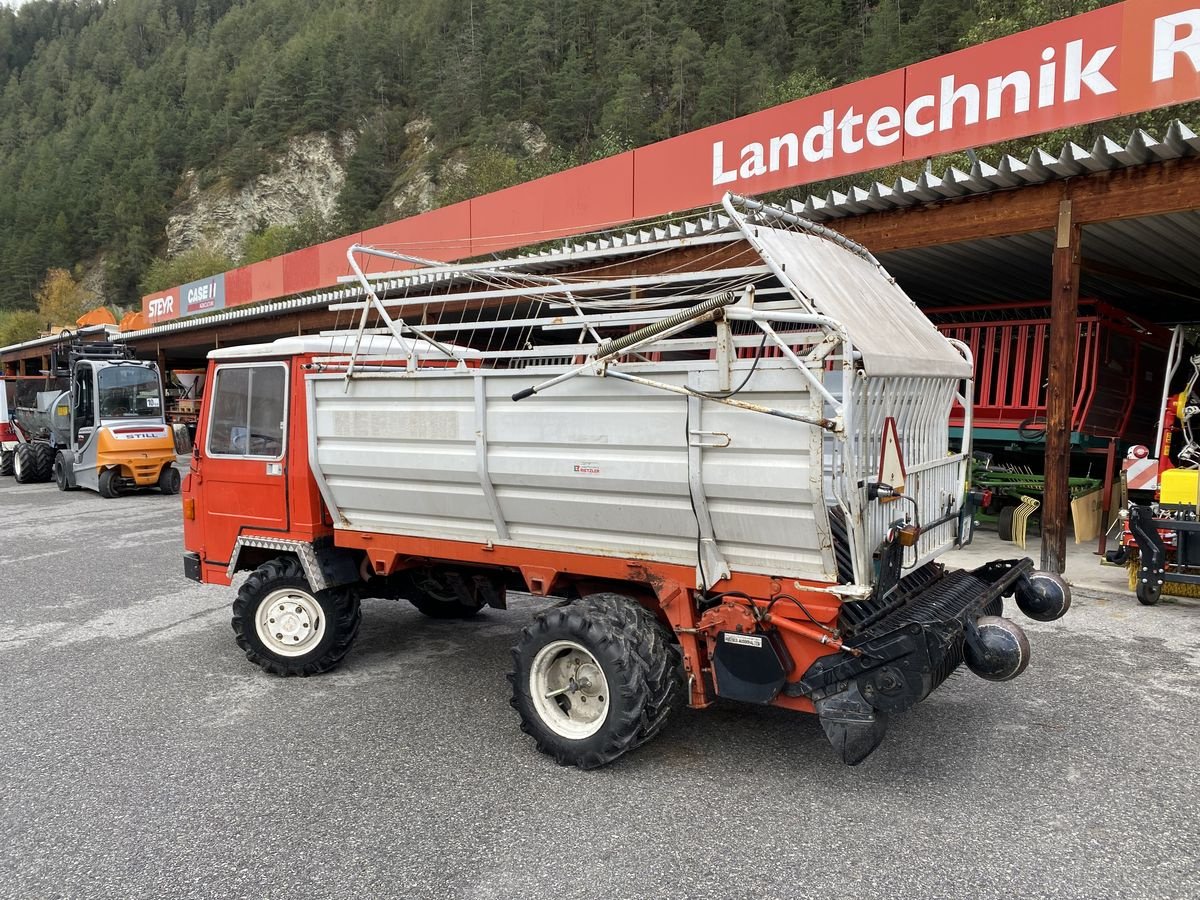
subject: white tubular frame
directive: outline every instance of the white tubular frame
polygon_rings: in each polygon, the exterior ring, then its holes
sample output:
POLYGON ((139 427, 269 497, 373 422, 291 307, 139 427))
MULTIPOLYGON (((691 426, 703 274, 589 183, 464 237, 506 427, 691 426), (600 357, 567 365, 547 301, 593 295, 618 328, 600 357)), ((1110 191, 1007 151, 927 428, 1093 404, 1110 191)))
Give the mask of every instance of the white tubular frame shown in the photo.
MULTIPOLYGON (((741 237, 757 252, 762 264, 568 282, 553 276, 521 270, 521 261, 456 265, 355 244, 346 254, 365 299, 335 307, 361 311, 352 352, 320 361, 323 371, 344 371, 347 384, 357 371, 362 378, 418 376, 418 356, 440 355, 457 362, 457 370, 480 381, 492 371, 511 373, 519 359, 529 362, 531 385, 512 396, 518 401, 578 377, 605 377, 687 396, 690 404, 713 402, 823 428, 822 500, 815 518, 823 541, 829 539, 828 507, 836 505, 844 513, 855 584, 866 587, 875 581, 873 553, 899 519, 911 517, 912 503, 868 501, 868 486, 878 479, 886 421, 895 419, 906 464, 905 496, 916 503, 922 529, 915 546, 905 551, 905 567, 919 566, 962 541, 961 510, 970 476, 973 378, 907 375, 868 378, 846 325, 820 313, 795 274, 777 261, 756 234, 760 227, 792 228, 822 238, 879 266, 868 250, 825 227, 752 200, 726 195, 722 207, 741 237), (720 373, 719 383, 727 387, 738 350, 768 342, 800 375, 814 399, 811 414, 771 408, 736 398, 736 391, 707 392, 656 378, 652 363, 637 361, 636 354, 707 351, 720 373), (425 275, 459 274, 484 285, 482 290, 382 299, 355 257, 363 255, 423 265, 425 275), (388 312, 448 301, 489 303, 507 298, 542 300, 550 309, 509 320, 491 319, 417 327, 388 312), (579 342, 465 353, 462 348, 438 342, 433 334, 533 328, 549 334, 579 327, 579 342), (366 333, 391 335, 400 351, 390 358, 360 354, 366 333), (719 308, 679 308, 680 301, 698 301, 747 286, 741 301, 719 308), (950 454, 948 418, 955 403, 964 410, 961 450, 950 454), (646 332, 616 348, 601 335, 601 328, 641 327, 646 332), (788 298, 756 304, 753 285, 768 275, 778 281, 764 292, 788 298), (641 286, 682 288, 682 296, 640 298, 634 295, 641 286), (757 332, 732 334, 728 322, 752 322, 757 332), (699 322, 716 322, 716 337, 692 331, 699 322), (366 328, 371 308, 385 327, 366 328), (840 359, 840 384, 825 371, 840 359), (479 366, 467 370, 468 354, 479 366)), ((974 359, 965 343, 950 341, 972 368, 974 359)), ((719 548, 713 543, 707 563, 720 568, 719 548)))

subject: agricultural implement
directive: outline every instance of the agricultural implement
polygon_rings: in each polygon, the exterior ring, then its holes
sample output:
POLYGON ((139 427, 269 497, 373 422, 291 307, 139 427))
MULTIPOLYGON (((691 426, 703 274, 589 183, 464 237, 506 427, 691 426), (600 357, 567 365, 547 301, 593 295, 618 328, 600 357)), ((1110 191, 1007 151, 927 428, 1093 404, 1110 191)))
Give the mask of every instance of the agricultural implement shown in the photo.
POLYGON ((1006 682, 1027 668, 1030 644, 1017 624, 1003 615, 1006 597, 1035 620, 1056 620, 1070 607, 1067 585, 1024 559, 999 560, 969 572, 949 569, 940 558, 970 540, 977 495, 967 492, 970 445, 951 448, 951 410, 970 422, 972 365, 967 346, 944 339, 864 248, 782 210, 729 196, 722 215, 692 225, 602 238, 579 247, 497 262, 445 265, 394 252, 354 246, 348 255, 365 299, 334 305, 358 320, 354 329, 211 352, 192 466, 184 484, 185 574, 196 581, 226 585, 247 571, 232 605, 234 637, 251 662, 276 675, 314 675, 338 666, 356 639, 363 597, 407 599, 426 615, 454 618, 505 605, 508 590, 548 599, 513 648, 512 702, 524 731, 557 762, 589 768, 612 761, 658 734, 679 705, 706 707, 721 698, 815 713, 839 760, 857 765, 882 742, 889 717, 928 697, 961 663, 983 678, 1006 682), (365 277, 362 259, 419 268, 365 277))
POLYGON ((1122 514, 1123 525, 1120 548, 1105 555, 1110 563, 1127 565, 1130 586, 1142 605, 1156 605, 1163 595, 1200 597, 1200 445, 1193 432, 1195 422, 1200 415, 1200 399, 1195 392, 1200 376, 1200 354, 1189 357, 1193 372, 1184 390, 1170 395, 1171 381, 1182 362, 1184 335, 1181 327, 1175 330, 1167 373, 1163 383, 1161 412, 1153 455, 1147 446, 1136 446, 1130 449, 1124 467, 1130 492, 1153 492, 1152 502, 1131 501, 1122 514))

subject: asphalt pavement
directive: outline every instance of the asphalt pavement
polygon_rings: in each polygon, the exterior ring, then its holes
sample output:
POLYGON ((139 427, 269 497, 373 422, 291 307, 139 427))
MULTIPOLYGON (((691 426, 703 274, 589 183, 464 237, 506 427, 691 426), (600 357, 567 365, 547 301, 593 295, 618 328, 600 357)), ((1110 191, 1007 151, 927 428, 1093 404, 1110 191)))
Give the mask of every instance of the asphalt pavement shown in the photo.
POLYGON ((113 500, 0 478, 0 898, 21 898, 746 897, 887 898, 1194 898, 1200 895, 1200 730, 1196 722, 1200 679, 1200 603, 1178 600, 1143 609, 1129 596, 1078 595, 1069 617, 1051 625, 1027 622, 1034 660, 1020 680, 1001 685, 958 674, 916 709, 895 718, 881 748, 858 769, 836 763, 814 717, 728 703, 682 714, 660 737, 608 768, 587 772, 558 767, 522 734, 508 702, 509 647, 538 606, 528 597, 465 624, 429 620, 404 602, 366 601, 360 640, 339 671, 312 679, 275 679, 247 663, 228 626, 233 590, 184 580, 178 499, 150 493, 113 500))

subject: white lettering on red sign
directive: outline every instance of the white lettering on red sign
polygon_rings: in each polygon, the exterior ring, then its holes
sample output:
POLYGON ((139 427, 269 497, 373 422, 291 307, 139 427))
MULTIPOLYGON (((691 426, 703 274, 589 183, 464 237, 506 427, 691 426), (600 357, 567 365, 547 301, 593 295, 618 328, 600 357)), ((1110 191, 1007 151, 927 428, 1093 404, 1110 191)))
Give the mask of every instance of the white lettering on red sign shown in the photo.
POLYGON ((1152 82, 1157 82, 1174 78, 1178 55, 1186 56, 1195 71, 1200 72, 1200 9, 1194 9, 1156 19, 1155 26, 1152 82))
POLYGON ((162 297, 151 299, 148 304, 149 314, 152 319, 157 319, 174 313, 175 309, 175 297, 169 294, 162 297))
MULTIPOLYGON (((887 105, 864 114, 851 105, 844 110, 826 109, 818 122, 802 132, 792 131, 744 144, 733 158, 728 156, 724 140, 712 143, 712 185, 724 185, 799 166, 802 162, 814 164, 839 156, 853 156, 868 146, 885 147, 906 136, 918 138, 1031 111, 1036 76, 1038 109, 1078 101, 1086 95, 1101 96, 1118 91, 1108 73, 1117 45, 1086 49, 1084 40, 1073 40, 1063 46, 1061 79, 1058 48, 1048 47, 1041 53, 1042 64, 1035 73, 1022 68, 978 82, 961 81, 952 73, 941 78, 938 92, 917 95, 902 109, 887 105)), ((1160 64, 1170 77, 1175 58, 1182 53, 1200 67, 1200 17, 1199 11, 1164 18, 1156 31, 1156 72, 1160 64), (1179 37, 1181 27, 1188 33, 1179 37)))

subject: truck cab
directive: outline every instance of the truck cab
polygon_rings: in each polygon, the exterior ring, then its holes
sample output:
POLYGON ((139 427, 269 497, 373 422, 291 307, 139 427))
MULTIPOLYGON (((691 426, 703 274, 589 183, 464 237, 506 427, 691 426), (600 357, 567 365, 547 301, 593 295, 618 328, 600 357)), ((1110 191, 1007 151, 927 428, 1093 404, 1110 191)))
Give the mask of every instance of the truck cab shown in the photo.
POLYGON ((304 403, 304 367, 329 343, 327 339, 297 337, 264 346, 236 347, 212 351, 205 381, 207 387, 194 445, 190 470, 183 482, 186 563, 189 575, 210 583, 230 585, 234 571, 251 568, 287 549, 310 556, 309 547, 331 545, 332 521, 308 469, 308 434, 304 403))

